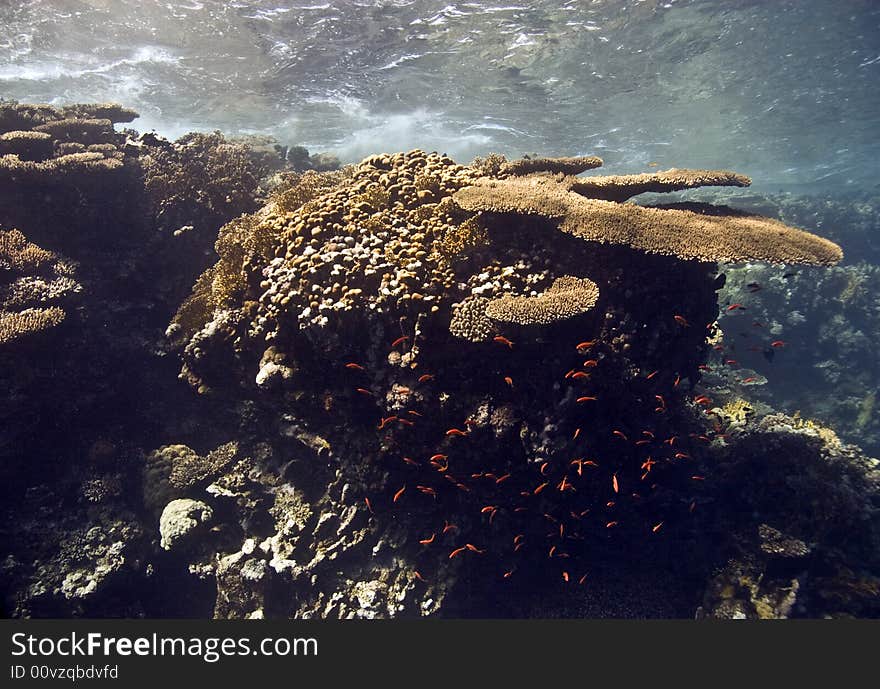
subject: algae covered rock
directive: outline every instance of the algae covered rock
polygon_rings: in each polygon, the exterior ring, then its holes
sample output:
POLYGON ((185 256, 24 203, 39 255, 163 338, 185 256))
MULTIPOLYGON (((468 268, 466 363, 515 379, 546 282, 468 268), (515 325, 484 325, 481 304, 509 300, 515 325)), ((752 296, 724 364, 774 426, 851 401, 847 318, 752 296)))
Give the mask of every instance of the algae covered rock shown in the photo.
POLYGON ((208 525, 213 517, 213 512, 210 506, 200 501, 184 498, 174 500, 166 505, 159 520, 159 530, 161 537, 160 546, 166 550, 172 550, 180 547, 189 539, 195 538, 199 529, 208 525))

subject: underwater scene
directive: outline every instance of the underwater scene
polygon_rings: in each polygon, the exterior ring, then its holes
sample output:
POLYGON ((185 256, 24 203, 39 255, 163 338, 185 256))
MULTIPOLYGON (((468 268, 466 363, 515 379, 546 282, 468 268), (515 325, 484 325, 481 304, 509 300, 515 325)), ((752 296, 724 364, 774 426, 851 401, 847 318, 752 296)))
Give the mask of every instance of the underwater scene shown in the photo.
POLYGON ((561 1, 303 0, 22 0, 0 4, 0 616, 8 618, 625 618, 746 619, 880 617, 880 30, 880 5, 872 0, 578 0, 561 1))

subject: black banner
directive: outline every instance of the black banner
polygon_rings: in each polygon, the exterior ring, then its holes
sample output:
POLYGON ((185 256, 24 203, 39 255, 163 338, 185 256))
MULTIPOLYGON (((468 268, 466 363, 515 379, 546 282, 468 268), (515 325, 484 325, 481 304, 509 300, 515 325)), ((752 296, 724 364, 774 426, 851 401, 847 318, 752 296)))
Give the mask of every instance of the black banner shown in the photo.
POLYGON ((158 681, 181 687, 183 677, 197 677, 201 687, 211 682, 224 687, 261 678, 319 681, 371 678, 388 686, 407 686, 428 679, 475 682, 474 668, 490 673, 495 687, 504 681, 612 678, 655 682, 660 678, 681 679, 685 676, 711 681, 738 674, 755 679, 767 672, 782 672, 788 683, 803 676, 815 680, 824 673, 831 682, 854 676, 860 665, 869 666, 878 629, 877 622, 834 621, 766 623, 744 622, 506 621, 455 621, 451 620, 314 622, 298 621, 246 622, 102 620, 98 621, 0 621, 5 657, 1 687, 39 686, 60 682, 69 686, 155 686, 158 681))

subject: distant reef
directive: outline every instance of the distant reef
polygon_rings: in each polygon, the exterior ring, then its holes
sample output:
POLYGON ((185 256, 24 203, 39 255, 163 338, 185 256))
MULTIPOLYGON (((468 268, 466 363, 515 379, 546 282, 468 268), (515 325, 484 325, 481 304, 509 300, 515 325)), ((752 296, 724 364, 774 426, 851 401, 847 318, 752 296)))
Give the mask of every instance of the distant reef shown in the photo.
MULTIPOLYGON (((597 175, 598 157, 506 159, 495 154, 462 166, 441 153, 416 151, 374 155, 353 166, 266 138, 189 134, 174 141, 124 128, 137 114, 113 103, 49 107, 0 101, 0 470, 3 480, 2 614, 14 617, 392 618, 397 617, 687 617, 768 618, 880 615, 880 463, 815 419, 774 409, 773 380, 744 372, 729 350, 732 314, 780 270, 794 270, 809 290, 766 301, 760 319, 784 319, 793 310, 824 312, 845 267, 838 244, 774 218, 706 202, 646 203, 636 197, 706 187, 745 187, 750 180, 732 171, 674 169, 637 175, 597 175)), ((822 340, 840 381, 847 377, 845 345, 829 335, 822 340)), ((864 268, 865 281, 840 289, 859 305, 874 273, 864 268)), ((780 336, 759 346, 764 362, 789 345, 780 336)), ((863 398, 858 425, 873 429, 873 402, 863 398)))

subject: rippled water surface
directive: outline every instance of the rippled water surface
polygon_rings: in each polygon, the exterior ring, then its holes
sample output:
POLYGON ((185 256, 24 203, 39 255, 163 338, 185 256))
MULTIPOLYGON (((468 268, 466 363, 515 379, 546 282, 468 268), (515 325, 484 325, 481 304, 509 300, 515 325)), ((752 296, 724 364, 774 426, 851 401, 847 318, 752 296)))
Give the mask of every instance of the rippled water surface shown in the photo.
POLYGON ((647 164, 736 167, 754 176, 756 186, 773 189, 804 185, 874 187, 878 152, 876 129, 880 59, 880 4, 866 0, 745 1, 731 0, 477 2, 391 1, 331 2, 266 0, 245 2, 104 0, 33 0, 0 4, 0 97, 53 102, 116 100, 137 108, 143 115, 133 126, 175 136, 192 128, 271 133, 285 141, 355 159, 374 151, 415 147, 443 150, 462 159, 489 152, 600 153, 615 170, 643 169, 647 164))

